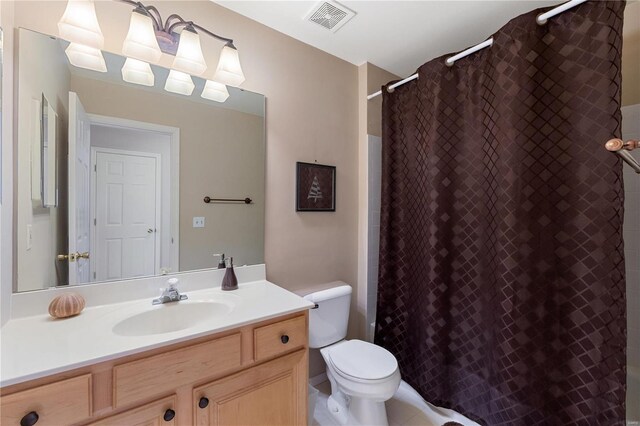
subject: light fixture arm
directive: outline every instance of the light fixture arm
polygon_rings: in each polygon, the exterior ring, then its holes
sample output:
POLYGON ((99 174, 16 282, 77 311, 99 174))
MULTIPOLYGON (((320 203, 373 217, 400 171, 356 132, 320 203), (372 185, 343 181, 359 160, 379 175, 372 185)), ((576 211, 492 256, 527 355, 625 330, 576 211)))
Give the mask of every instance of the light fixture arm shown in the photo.
POLYGON ((186 21, 182 19, 179 15, 172 15, 167 19, 167 23, 172 16, 180 20, 170 25, 166 32, 172 33, 174 29, 175 29, 181 26, 197 28, 200 32, 201 31, 210 36, 233 46, 233 41, 232 39, 220 36, 193 22, 194 21, 186 21))
POLYGON ((161 30, 162 20, 161 16, 157 8, 153 6, 144 6, 142 3, 138 2, 139 6, 146 10, 149 14, 149 15, 152 19, 153 20, 157 30, 161 30), (155 17, 153 16, 154 14, 150 12, 155 12, 155 17))

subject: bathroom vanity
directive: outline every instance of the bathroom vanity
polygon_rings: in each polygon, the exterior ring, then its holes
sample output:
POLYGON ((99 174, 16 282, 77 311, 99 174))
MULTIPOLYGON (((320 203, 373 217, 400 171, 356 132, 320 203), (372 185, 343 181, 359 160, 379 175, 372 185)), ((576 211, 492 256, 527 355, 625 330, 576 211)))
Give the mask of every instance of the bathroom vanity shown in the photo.
MULTIPOLYGON (((219 288, 190 291, 188 300, 154 307, 145 299, 88 308, 80 316, 64 320, 52 320, 42 315, 10 321, 2 330, 2 352, 1 425, 118 425, 151 424, 186 425, 307 424, 308 344, 308 310, 312 304, 267 281, 242 283, 236 292, 222 292, 219 288), (182 318, 196 318, 185 322, 182 318)), ((201 272, 213 275, 218 271, 201 272)))

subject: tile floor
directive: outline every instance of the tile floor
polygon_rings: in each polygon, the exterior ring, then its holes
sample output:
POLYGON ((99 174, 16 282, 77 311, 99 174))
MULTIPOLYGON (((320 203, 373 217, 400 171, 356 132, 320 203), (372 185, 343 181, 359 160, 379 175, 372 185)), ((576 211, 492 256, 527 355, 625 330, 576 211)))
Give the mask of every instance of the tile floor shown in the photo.
MULTIPOLYGON (((447 422, 452 421, 458 422, 465 426, 478 426, 478 424, 468 419, 457 412, 447 409, 436 407, 427 402, 408 384, 402 381, 400 386, 393 398, 386 403, 387 410, 387 414, 390 426, 441 426, 447 422)), ((338 426, 338 423, 333 419, 326 406, 327 399, 330 394, 330 385, 327 380, 315 387, 320 391, 315 408, 312 426, 338 426)))

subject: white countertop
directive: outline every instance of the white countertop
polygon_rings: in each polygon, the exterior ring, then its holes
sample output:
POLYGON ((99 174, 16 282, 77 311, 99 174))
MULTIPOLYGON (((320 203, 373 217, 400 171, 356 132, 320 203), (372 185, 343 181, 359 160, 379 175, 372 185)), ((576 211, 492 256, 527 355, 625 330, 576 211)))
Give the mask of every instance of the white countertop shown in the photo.
POLYGON ((241 283, 238 291, 224 292, 217 288, 188 291, 182 290, 190 299, 174 303, 186 304, 217 300, 235 305, 230 312, 199 323, 187 329, 167 333, 138 336, 124 336, 114 333, 113 328, 119 322, 136 314, 155 309, 164 309, 164 305, 152 306, 150 298, 98 306, 87 307, 79 316, 56 321, 47 315, 36 315, 11 320, 0 329, 0 387, 18 383, 175 343, 220 332, 247 324, 311 308, 313 304, 290 292, 265 280, 241 283))

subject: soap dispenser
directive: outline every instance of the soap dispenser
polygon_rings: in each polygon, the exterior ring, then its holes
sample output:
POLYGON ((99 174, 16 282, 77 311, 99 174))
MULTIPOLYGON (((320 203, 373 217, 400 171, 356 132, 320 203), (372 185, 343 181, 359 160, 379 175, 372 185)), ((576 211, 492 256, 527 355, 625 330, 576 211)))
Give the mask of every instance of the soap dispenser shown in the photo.
POLYGON ((237 278, 234 271, 233 264, 233 257, 229 257, 225 259, 226 263, 226 271, 223 279, 221 288, 223 291, 227 291, 234 290, 238 289, 238 283, 237 278))
POLYGON ((218 256, 219 258, 217 269, 222 269, 226 268, 226 258, 224 253, 220 254, 215 254, 212 256, 218 256))

